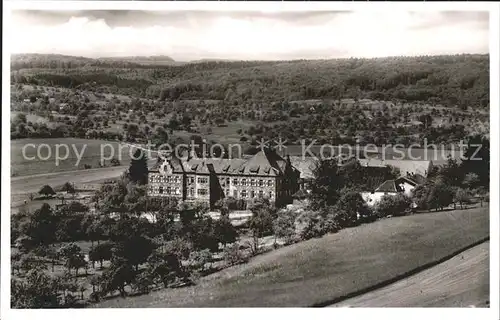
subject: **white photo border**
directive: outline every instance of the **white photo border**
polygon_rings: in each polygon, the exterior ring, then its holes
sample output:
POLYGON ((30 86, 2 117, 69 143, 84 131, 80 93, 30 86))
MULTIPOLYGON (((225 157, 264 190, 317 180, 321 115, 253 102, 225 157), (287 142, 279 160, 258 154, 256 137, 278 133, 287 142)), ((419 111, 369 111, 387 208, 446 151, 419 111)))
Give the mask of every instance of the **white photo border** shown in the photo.
POLYGON ((256 315, 265 318, 293 317, 320 317, 342 319, 375 318, 379 317, 401 319, 441 318, 446 319, 499 319, 499 282, 499 212, 499 124, 499 41, 500 37, 499 26, 500 3, 482 2, 303 2, 191 2, 171 1, 167 2, 119 1, 14 1, 4 1, 2 34, 3 32, 2 127, 2 189, 1 198, 2 213, 1 240, 4 245, 1 254, 1 299, 0 310, 2 319, 69 319, 76 320, 93 318, 97 319, 104 318, 137 319, 171 317, 176 318, 193 317, 219 319, 224 316, 242 319, 253 319, 256 315), (490 11, 490 142, 491 147, 490 191, 492 195, 490 205, 490 308, 361 308, 357 309, 345 308, 332 309, 308 308, 295 309, 283 308, 252 308, 251 311, 241 308, 179 309, 64 309, 22 310, 10 308, 10 244, 10 215, 10 58, 9 43, 20 39, 9 39, 9 14, 12 9, 47 10, 194 10, 221 11, 244 10, 277 11, 368 10, 378 10, 451 11, 490 11))

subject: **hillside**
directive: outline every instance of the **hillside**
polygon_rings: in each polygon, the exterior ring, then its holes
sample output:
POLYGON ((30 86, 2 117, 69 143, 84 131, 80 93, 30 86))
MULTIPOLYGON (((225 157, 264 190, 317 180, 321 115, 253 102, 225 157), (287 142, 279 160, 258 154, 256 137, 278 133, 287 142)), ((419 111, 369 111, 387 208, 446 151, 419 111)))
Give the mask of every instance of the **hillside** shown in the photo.
POLYGON ((328 302, 396 278, 411 271, 441 260, 487 238, 489 234, 489 211, 483 207, 474 209, 422 214, 381 220, 371 224, 345 229, 336 234, 330 234, 321 238, 306 241, 258 256, 245 265, 237 266, 206 277, 196 286, 171 290, 159 290, 148 295, 103 301, 94 306, 99 308, 122 307, 142 308, 147 307, 163 308, 170 307, 299 307, 328 305, 328 302))
POLYGON ((147 58, 105 59, 101 60, 53 55, 22 55, 13 57, 12 70, 23 70, 12 74, 15 82, 66 87, 84 86, 88 88, 106 87, 112 93, 130 92, 131 85, 136 95, 164 100, 195 99, 224 100, 229 102, 258 101, 286 101, 316 99, 337 99, 341 97, 364 98, 391 101, 398 100, 438 103, 448 106, 469 106, 487 108, 489 101, 489 57, 485 55, 427 56, 419 57, 403 57, 368 59, 307 60, 287 61, 208 61, 178 65, 155 65, 156 58, 149 58, 150 64, 144 65, 132 61, 142 61, 147 58))
POLYGON ((455 144, 471 135, 489 135, 489 59, 487 55, 470 55, 321 60, 273 61, 210 61, 172 65, 138 64, 141 58, 153 63, 169 57, 130 57, 128 62, 116 58, 102 60, 54 55, 19 55, 13 61, 14 69, 11 73, 11 110, 47 118, 49 129, 25 119, 14 120, 11 138, 36 137, 86 137, 115 140, 126 134, 130 142, 146 141, 148 137, 158 141, 185 139, 197 134, 217 143, 242 143, 244 148, 255 146, 260 139, 276 139, 280 136, 290 144, 309 143, 316 139, 318 144, 394 144, 431 143, 455 144))

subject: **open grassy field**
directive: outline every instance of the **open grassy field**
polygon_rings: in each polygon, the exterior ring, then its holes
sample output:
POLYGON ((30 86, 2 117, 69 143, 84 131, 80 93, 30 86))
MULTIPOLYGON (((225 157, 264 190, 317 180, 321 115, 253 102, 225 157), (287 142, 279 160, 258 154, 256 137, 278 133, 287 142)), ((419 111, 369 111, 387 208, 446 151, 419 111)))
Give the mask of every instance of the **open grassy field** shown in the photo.
POLYGON ((472 307, 486 307, 489 303, 489 242, 485 242, 462 253, 445 262, 388 286, 342 302, 331 307, 472 307))
POLYGON ((346 229, 338 233, 300 243, 264 254, 253 259, 247 264, 234 267, 206 277, 193 287, 171 290, 163 290, 144 296, 110 300, 99 303, 96 307, 292 307, 320 305, 328 305, 329 301, 403 275, 410 271, 441 259, 489 236, 489 208, 473 208, 475 209, 437 212, 382 220, 354 228, 346 229))
MULTIPOLYGON (((27 139, 11 140, 11 174, 13 177, 67 171, 71 171, 83 168, 84 165, 89 165, 93 168, 98 168, 102 155, 109 158, 114 155, 124 164, 128 164, 130 157, 130 147, 125 147, 120 150, 118 142, 109 141, 69 138, 59 138, 57 139, 27 139), (57 154, 57 145, 62 145, 59 149, 59 157, 63 158, 68 154, 67 159, 56 162, 57 154), (79 163, 77 154, 83 154, 79 163), (25 158, 23 155, 23 149, 25 146, 25 158)), ((109 159, 106 164, 109 165, 109 159)))
MULTIPOLYGON (((27 176, 15 177, 11 178, 11 207, 16 208, 24 204, 24 200, 27 200, 30 193, 37 193, 43 185, 48 184, 54 188, 62 185, 66 182, 74 183, 78 187, 82 185, 101 183, 107 180, 118 178, 127 168, 126 166, 122 166, 118 167, 111 167, 95 169, 72 171, 60 172, 27 176)), ((33 205, 37 207, 42 205, 44 201, 33 201, 33 205)), ((58 200, 53 200, 54 203, 58 203, 58 200)), ((30 210, 36 207, 30 206, 30 210)))

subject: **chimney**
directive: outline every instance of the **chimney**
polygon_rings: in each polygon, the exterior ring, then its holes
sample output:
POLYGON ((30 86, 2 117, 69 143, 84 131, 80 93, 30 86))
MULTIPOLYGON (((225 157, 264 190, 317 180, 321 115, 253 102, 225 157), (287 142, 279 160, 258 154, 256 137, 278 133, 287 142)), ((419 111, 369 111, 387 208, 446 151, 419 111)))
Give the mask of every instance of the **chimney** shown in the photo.
POLYGON ((188 160, 188 161, 194 158, 195 160, 197 157, 197 155, 194 149, 192 149, 189 151, 188 160))

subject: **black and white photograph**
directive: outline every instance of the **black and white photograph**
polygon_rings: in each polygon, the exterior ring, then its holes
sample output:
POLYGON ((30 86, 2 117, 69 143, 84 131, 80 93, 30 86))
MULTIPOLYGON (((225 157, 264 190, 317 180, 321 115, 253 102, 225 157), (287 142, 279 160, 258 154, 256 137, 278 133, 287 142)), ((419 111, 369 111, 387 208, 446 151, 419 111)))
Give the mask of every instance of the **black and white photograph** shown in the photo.
POLYGON ((333 317, 347 308, 450 308, 475 309, 487 319, 498 318, 498 35, 498 6, 458 7, 353 6, 302 6, 233 2, 229 5, 196 3, 169 5, 160 2, 129 5, 122 1, 89 4, 49 2, 45 7, 33 0, 31 6, 9 3, 4 60, 2 180, 2 244, 2 315, 23 309, 206 308, 280 308, 327 307, 333 317))

